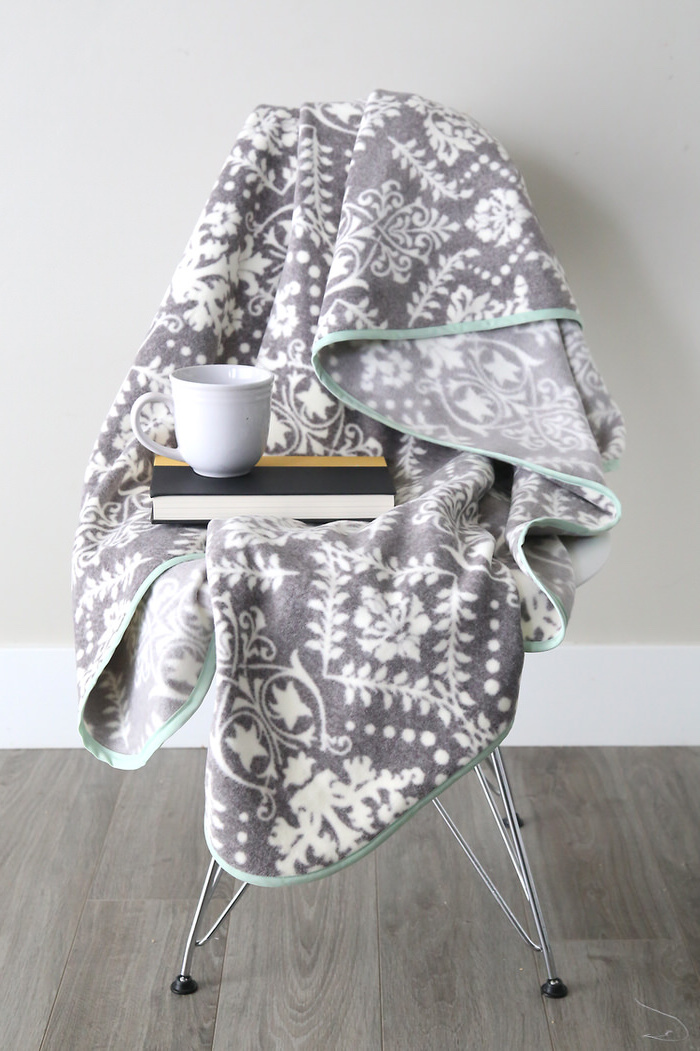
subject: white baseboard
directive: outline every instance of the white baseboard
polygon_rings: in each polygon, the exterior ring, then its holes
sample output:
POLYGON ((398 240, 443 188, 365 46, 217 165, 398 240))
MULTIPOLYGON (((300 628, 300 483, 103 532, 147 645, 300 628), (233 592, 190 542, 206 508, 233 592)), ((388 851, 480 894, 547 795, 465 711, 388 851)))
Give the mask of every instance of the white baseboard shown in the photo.
MULTIPOLYGON (((517 716, 507 743, 514 745, 700 745, 700 705, 698 701, 698 673, 700 669, 700 646, 579 646, 565 644, 554 652, 527 656, 517 716)), ((82 746, 77 730, 77 708, 73 651, 69 648, 0 648, 0 748, 61 748, 82 746)), ((169 742, 176 747, 205 747, 212 707, 210 695, 190 722, 169 742)))
POLYGON ((553 651, 526 657, 516 721, 506 743, 514 745, 598 745, 642 746, 700 745, 700 705, 698 701, 698 681, 700 670, 700 646, 564 645, 553 651))
MULTIPOLYGON (((0 649, 0 748, 82 748, 83 744, 78 732, 78 705, 74 653, 71 647, 59 648, 26 648, 0 649)), ((166 745, 181 747, 206 747, 212 711, 212 698, 209 694, 192 718, 166 745)))

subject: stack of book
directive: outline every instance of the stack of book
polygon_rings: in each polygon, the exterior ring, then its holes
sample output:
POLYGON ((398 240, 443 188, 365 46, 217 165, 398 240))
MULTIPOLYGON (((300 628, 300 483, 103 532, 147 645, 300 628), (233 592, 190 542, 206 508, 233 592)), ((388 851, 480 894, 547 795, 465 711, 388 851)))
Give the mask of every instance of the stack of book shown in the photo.
POLYGON ((315 522, 343 519, 371 520, 395 505, 395 489, 384 457, 348 456, 264 456, 249 474, 236 478, 212 479, 198 475, 187 465, 160 456, 155 458, 151 487, 153 522, 195 523, 247 514, 288 517, 315 522))

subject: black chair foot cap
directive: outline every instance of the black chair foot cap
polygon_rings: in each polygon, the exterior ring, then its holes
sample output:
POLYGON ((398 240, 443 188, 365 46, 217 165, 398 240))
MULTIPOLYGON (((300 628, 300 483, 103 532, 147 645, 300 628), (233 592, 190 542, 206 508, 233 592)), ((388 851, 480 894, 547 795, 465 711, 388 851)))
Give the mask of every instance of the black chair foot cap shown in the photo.
POLYGON ((550 998, 563 998, 567 996, 568 992, 567 986, 558 978, 551 978, 542 984, 541 989, 542 994, 550 998))
POLYGON ((171 984, 170 988, 175 994, 184 995, 193 993, 197 990, 198 986, 197 982, 189 975, 179 975, 171 984))

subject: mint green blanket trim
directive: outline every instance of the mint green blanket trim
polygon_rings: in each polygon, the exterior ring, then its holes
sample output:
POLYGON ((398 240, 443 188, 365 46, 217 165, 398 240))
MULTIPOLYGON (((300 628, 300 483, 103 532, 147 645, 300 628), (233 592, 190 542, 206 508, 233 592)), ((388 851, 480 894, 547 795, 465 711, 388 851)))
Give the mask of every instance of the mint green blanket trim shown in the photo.
POLYGON ((486 748, 456 772, 442 784, 438 786, 427 796, 416 803, 397 818, 394 822, 361 848, 337 862, 313 872, 297 875, 275 877, 252 875, 236 868, 222 859, 211 843, 205 826, 205 839, 211 855, 220 867, 238 880, 262 887, 278 887, 311 882, 340 871, 369 854, 383 843, 419 810, 438 796, 485 759, 501 744, 513 727, 515 712, 513 718, 506 729, 486 748))
POLYGON ((81 719, 79 731, 86 748, 97 758, 115 768, 129 770, 141 768, 164 743, 170 737, 188 721, 200 706, 210 687, 216 667, 215 641, 212 637, 198 680, 189 698, 159 729, 146 743, 141 751, 135 754, 120 753, 106 747, 95 740, 89 733, 81 719))
POLYGON ((546 308, 497 318, 448 323, 442 325, 403 329, 364 329, 335 331, 315 342, 312 351, 312 359, 316 368, 315 359, 320 350, 329 345, 339 342, 370 340, 397 340, 404 339, 413 340, 465 333, 493 330, 546 320, 571 320, 583 325, 582 318, 579 312, 566 308, 546 308))
MULTIPOLYGON (((87 749, 98 758, 113 766, 125 769, 135 769, 143 766, 154 750, 148 744, 144 751, 135 755, 130 755, 114 752, 94 740, 84 724, 83 717, 84 708, 94 687, 120 644, 141 601, 154 582, 167 570, 180 563, 204 559, 204 552, 197 552, 174 557, 160 564, 146 578, 138 589, 122 622, 110 640, 110 644, 87 687, 80 708, 79 733, 87 749)), ((165 727, 172 727, 162 738, 156 748, 189 718, 200 705, 213 677, 213 666, 209 673, 209 679, 200 696, 200 690, 212 650, 213 640, 202 671, 190 699, 168 720, 155 736, 159 738, 165 727), (176 725, 172 724, 186 708, 187 712, 176 725)))

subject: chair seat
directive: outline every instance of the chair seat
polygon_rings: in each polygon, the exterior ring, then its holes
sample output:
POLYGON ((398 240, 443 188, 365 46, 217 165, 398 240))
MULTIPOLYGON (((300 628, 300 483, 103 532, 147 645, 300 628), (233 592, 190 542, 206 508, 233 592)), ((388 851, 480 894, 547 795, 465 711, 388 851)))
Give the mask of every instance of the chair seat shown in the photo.
POLYGON ((598 536, 588 537, 570 537, 562 538, 571 559, 577 588, 585 583, 598 573, 609 558, 612 545, 611 533, 604 533, 598 536))

